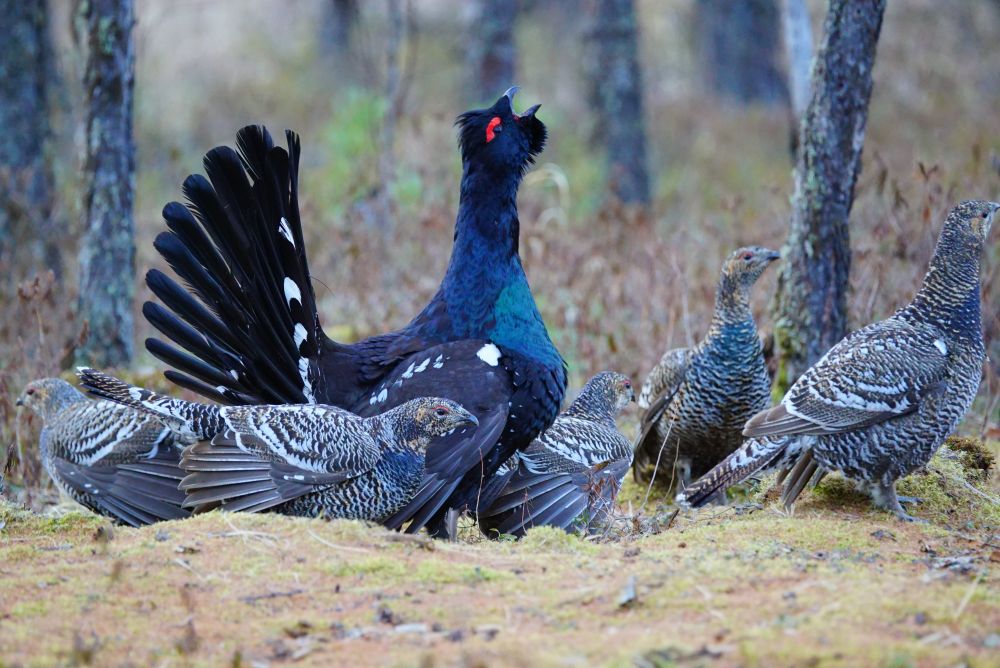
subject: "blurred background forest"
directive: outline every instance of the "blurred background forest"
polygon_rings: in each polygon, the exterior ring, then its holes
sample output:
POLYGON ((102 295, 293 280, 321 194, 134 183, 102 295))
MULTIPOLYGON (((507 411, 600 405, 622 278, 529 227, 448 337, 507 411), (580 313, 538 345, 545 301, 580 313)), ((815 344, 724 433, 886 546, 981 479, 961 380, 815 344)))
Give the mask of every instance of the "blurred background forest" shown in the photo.
MULTIPOLYGON (((150 383, 162 367, 141 345, 152 331, 138 310, 151 295, 141 279, 147 269, 165 264, 152 247, 165 202, 181 199, 180 184, 211 147, 232 142, 238 127, 263 122, 276 134, 289 127, 303 136, 301 200, 309 257, 325 329, 334 339, 351 340, 405 324, 436 289, 450 251, 461 167, 451 121, 463 110, 492 103, 509 85, 520 84, 519 108, 542 102, 539 117, 549 126, 549 145, 520 190, 521 253, 538 304, 555 342, 570 366, 571 396, 588 375, 606 368, 626 372, 638 383, 666 348, 696 343, 709 322, 720 261, 744 243, 780 248, 788 233, 801 89, 783 21, 786 3, 775 0, 642 0, 605 3, 562 0, 493 2, 304 0, 136 0, 134 30, 134 223, 135 271, 120 263, 134 283, 133 329, 121 318, 123 365, 150 383), (623 80, 607 63, 635 48, 637 66, 623 80), (607 91, 625 91, 625 104, 608 103, 607 91)), ((847 320, 850 329, 888 315, 911 297, 923 275, 947 209, 963 198, 998 199, 1000 183, 1000 2, 989 0, 896 0, 887 6, 878 45, 861 172, 849 221, 852 258, 847 320)), ((78 359, 93 359, 94 330, 81 310, 94 286, 78 280, 88 217, 87 47, 100 43, 100 22, 88 26, 77 3, 54 1, 33 21, 43 38, 34 52, 44 77, 32 83, 40 107, 26 109, 22 98, 6 94, 0 102, 9 140, 22 139, 20 152, 4 146, 0 274, 0 423, 17 490, 41 479, 24 451, 32 425, 15 419, 13 399, 29 379, 66 372, 78 359)), ((977 405, 964 429, 979 434, 996 428, 1000 382, 1000 243, 995 230, 984 270, 984 322, 990 359, 977 405)), ((773 271, 754 292, 760 330, 772 331, 773 271)), ((821 41, 826 2, 805 2, 812 49, 821 41)), ((0 77, 14 83, 9 59, 0 77)), ((106 149, 91 146, 91 162, 106 149)))

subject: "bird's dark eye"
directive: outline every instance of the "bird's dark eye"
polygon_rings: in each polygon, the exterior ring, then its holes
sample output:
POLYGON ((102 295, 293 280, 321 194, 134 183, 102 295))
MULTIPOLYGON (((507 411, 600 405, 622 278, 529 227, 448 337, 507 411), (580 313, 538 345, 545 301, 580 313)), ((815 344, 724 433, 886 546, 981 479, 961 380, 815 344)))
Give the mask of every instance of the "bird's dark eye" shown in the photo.
POLYGON ((743 255, 743 259, 747 261, 749 261, 754 258, 752 253, 747 253, 743 255))
POLYGON ((438 405, 434 408, 434 412, 437 417, 444 417, 448 416, 451 412, 449 408, 442 405, 438 405))
POLYGON ((624 389, 631 389, 632 386, 630 381, 627 380, 623 382, 623 385, 624 389))
POLYGON ((33 388, 29 388, 26 392, 27 395, 32 395, 35 393, 35 389, 33 388))
POLYGON ((489 143, 495 138, 495 133, 502 131, 501 119, 498 117, 493 117, 489 122, 486 129, 486 142, 489 143))

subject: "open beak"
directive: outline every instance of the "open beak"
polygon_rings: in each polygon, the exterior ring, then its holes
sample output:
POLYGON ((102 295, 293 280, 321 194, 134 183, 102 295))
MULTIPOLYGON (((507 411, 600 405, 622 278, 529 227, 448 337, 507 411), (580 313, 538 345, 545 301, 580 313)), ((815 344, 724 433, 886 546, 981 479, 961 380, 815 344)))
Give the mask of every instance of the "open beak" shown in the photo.
POLYGON ((538 110, 540 109, 541 105, 537 104, 529 108, 520 114, 517 113, 514 109, 514 97, 519 90, 519 86, 511 86, 504 94, 510 105, 511 113, 517 118, 533 117, 538 110))

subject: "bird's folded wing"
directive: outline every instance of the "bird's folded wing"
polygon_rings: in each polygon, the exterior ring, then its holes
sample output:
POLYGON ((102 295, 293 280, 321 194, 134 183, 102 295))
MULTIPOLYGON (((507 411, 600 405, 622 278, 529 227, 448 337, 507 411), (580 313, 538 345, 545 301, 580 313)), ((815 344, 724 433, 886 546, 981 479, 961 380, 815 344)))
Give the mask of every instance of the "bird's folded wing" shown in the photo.
POLYGON ((228 427, 208 442, 200 443, 185 450, 182 466, 189 474, 181 484, 187 495, 184 505, 202 510, 217 505, 232 511, 260 511, 364 474, 376 466, 381 456, 381 448, 365 429, 361 419, 335 407, 316 405, 282 405, 278 406, 240 406, 223 408, 222 413, 228 427))
POLYGON ((216 444, 226 444, 231 442, 241 449, 262 459, 289 466, 313 474, 321 474, 341 480, 357 476, 374 468, 381 457, 381 448, 369 432, 361 418, 337 407, 311 404, 306 405, 238 406, 224 407, 221 412, 227 428, 212 440, 216 444))
POLYGON ((522 465, 529 469, 541 471, 558 471, 570 473, 594 466, 601 462, 631 457, 632 448, 627 439, 612 427, 584 419, 565 416, 561 416, 521 454, 522 465))
POLYGON ((656 464, 664 443, 657 433, 656 426, 664 416, 684 381, 684 375, 689 356, 679 354, 686 353, 688 349, 667 352, 666 359, 673 353, 679 353, 674 357, 686 359, 684 364, 671 367, 674 372, 670 377, 670 384, 662 386, 661 392, 651 403, 643 415, 639 427, 638 434, 633 443, 634 462, 633 475, 638 482, 643 476, 652 474, 652 469, 656 464))
POLYGON ((378 414, 414 398, 433 396, 451 399, 459 403, 477 417, 479 424, 475 429, 467 428, 434 440, 427 450, 424 481, 413 499, 385 523, 392 528, 398 528, 409 521, 408 530, 415 531, 426 524, 441 509, 468 471, 483 467, 484 460, 500 438, 509 414, 513 383, 509 373, 500 362, 500 350, 488 341, 464 340, 434 346, 404 359, 393 372, 353 409, 360 415, 378 414))
POLYGON ((180 451, 172 445, 163 445, 142 459, 117 464, 102 460, 88 466, 55 457, 54 465, 61 482, 78 493, 89 495, 96 506, 95 510, 131 526, 141 526, 164 520, 181 519, 189 516, 189 512, 182 508, 184 493, 177 488, 183 474, 178 465, 180 451))
POLYGON ((502 493, 482 515, 481 521, 486 529, 500 534, 521 535, 532 526, 551 526, 563 529, 571 529, 581 520, 593 521, 606 517, 611 510, 630 462, 629 458, 601 462, 594 466, 580 467, 572 472, 565 471, 551 472, 533 471, 522 464, 502 493))
POLYGON ((178 441, 180 435, 146 412, 109 401, 79 402, 68 409, 61 419, 53 421, 47 429, 47 438, 49 446, 57 457, 82 466, 90 466, 102 460, 119 462, 145 456, 161 446, 170 446, 178 441))
POLYGON ((818 362, 799 378, 779 405, 753 417, 744 428, 744 437, 755 437, 838 433, 864 427, 914 411, 926 397, 941 389, 948 362, 948 345, 936 328, 894 317, 854 332, 837 344, 818 362))
POLYGON ((177 384, 224 403, 303 403, 316 401, 317 367, 325 338, 321 329, 308 269, 297 201, 299 138, 287 132, 288 150, 274 146, 265 128, 249 125, 237 134, 239 153, 226 146, 209 151, 204 162, 208 179, 198 175, 189 176, 182 187, 189 204, 169 203, 163 212, 169 231, 158 236, 155 245, 185 286, 156 270, 149 272, 146 282, 163 305, 148 301, 142 309, 146 317, 170 342, 150 338, 146 344, 151 353, 176 369, 166 373, 177 384))
POLYGON ((672 395, 683 381, 692 352, 690 348, 678 348, 667 351, 660 361, 649 373, 644 382, 637 401, 640 408, 649 409, 659 400, 666 396, 672 395))

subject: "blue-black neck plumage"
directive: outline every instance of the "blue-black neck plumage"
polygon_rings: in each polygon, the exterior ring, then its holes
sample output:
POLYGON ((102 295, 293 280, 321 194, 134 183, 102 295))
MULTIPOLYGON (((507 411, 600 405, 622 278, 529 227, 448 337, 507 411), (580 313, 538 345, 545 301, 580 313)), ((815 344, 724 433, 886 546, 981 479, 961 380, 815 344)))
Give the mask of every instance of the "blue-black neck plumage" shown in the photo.
POLYGON ((980 303, 980 277, 981 249, 961 245, 943 237, 936 251, 922 285, 910 306, 904 309, 906 316, 938 326, 957 339, 982 340, 981 308, 980 303))
POLYGON ((521 180, 520 169, 492 169, 476 161, 464 160, 459 210, 456 223, 452 255, 441 287, 431 302, 411 325, 421 337, 436 341, 472 338, 487 339, 543 362, 562 365, 562 361, 550 340, 530 290, 519 256, 519 224, 516 205, 517 190, 521 180))

